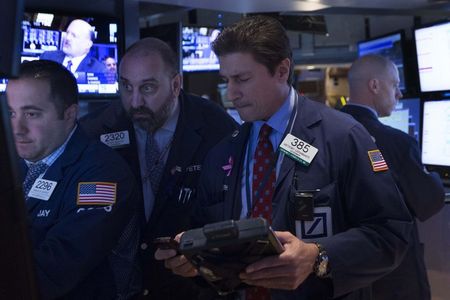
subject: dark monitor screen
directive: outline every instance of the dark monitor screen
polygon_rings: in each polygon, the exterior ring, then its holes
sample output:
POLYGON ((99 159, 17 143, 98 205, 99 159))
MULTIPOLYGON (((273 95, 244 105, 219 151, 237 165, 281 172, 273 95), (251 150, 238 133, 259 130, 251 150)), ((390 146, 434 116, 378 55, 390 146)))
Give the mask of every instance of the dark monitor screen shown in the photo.
POLYGON ((424 101, 423 111, 422 149, 422 157, 423 163, 429 165, 450 167, 450 99, 445 100, 435 101, 424 101))
MULTIPOLYGON (((43 59, 49 59, 61 63, 71 70, 77 79, 78 88, 81 95, 103 95, 107 96, 116 95, 118 91, 117 72, 117 65, 113 66, 118 60, 118 20, 115 18, 100 16, 78 16, 39 12, 25 12, 22 24, 22 32, 21 61, 43 59), (92 38, 93 42, 91 47, 85 46, 89 51, 84 57, 80 56, 74 59, 70 59, 66 54, 69 51, 77 51, 78 54, 80 50, 73 50, 77 46, 86 44, 78 42, 71 44, 65 40, 68 40, 66 31, 71 22, 77 19, 82 20, 88 23, 92 29, 92 38), (66 65, 71 61, 72 67, 66 65), (72 50, 67 50, 70 46, 72 50)), ((0 82, 0 89, 5 87, 4 82, 0 82)))
POLYGON ((211 44, 221 31, 218 29, 203 27, 182 27, 182 63, 183 71, 187 72, 200 71, 212 71, 219 70, 219 62, 217 57, 211 48, 211 44))
POLYGON ((450 22, 437 24, 422 28, 415 29, 415 40, 417 56, 418 69, 420 84, 420 88, 422 92, 430 92, 450 90, 450 22))
POLYGON ((368 40, 362 41, 358 43, 358 55, 363 56, 369 54, 376 54, 385 57, 389 59, 397 66, 399 73, 400 82, 399 86, 402 91, 406 90, 405 76, 404 65, 404 31, 400 31, 395 33, 390 34, 368 40))
POLYGON ((390 116, 386 117, 378 118, 382 123, 395 128, 404 132, 415 138, 419 143, 420 127, 421 116, 420 109, 420 98, 411 98, 409 99, 401 99, 397 104, 390 116))

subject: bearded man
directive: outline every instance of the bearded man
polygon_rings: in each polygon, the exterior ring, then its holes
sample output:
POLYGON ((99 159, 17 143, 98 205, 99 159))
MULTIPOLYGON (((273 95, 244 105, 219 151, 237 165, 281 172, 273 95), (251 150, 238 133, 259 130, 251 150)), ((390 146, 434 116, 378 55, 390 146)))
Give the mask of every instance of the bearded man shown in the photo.
POLYGON ((196 193, 198 179, 202 166, 203 160, 210 148, 235 130, 237 124, 217 105, 208 100, 187 94, 181 90, 182 80, 178 65, 179 59, 167 44, 155 38, 145 38, 129 47, 119 65, 119 87, 122 101, 113 101, 105 107, 82 118, 81 124, 91 137, 97 138, 117 151, 129 164, 142 188, 140 194, 141 200, 140 213, 142 217, 142 234, 140 247, 143 276, 140 296, 155 299, 196 299, 198 290, 185 279, 174 275, 164 267, 164 262, 155 261, 153 257, 156 250, 152 242, 155 237, 171 236, 190 227, 190 213, 196 193))

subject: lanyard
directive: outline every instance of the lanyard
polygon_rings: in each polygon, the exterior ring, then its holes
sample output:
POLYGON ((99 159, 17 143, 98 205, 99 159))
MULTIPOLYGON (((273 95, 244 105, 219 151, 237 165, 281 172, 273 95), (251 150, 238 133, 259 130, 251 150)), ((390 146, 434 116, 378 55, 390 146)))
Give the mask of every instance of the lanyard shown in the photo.
MULTIPOLYGON (((247 217, 249 218, 252 213, 256 199, 253 199, 250 190, 250 163, 252 155, 252 140, 250 137, 248 144, 246 158, 245 189, 247 208, 247 217)), ((277 162, 279 158, 280 154, 279 147, 272 156, 270 167, 265 173, 263 179, 257 189, 258 196, 262 191, 263 187, 266 185, 271 173, 277 162)), ((294 122, 297 116, 298 96, 295 91, 295 100, 293 109, 294 113, 289 121, 288 126, 288 133, 291 133, 293 128, 294 122)), ((280 163, 282 163, 284 156, 282 153, 282 158, 280 163)), ((259 140, 259 136, 257 140, 259 140)))

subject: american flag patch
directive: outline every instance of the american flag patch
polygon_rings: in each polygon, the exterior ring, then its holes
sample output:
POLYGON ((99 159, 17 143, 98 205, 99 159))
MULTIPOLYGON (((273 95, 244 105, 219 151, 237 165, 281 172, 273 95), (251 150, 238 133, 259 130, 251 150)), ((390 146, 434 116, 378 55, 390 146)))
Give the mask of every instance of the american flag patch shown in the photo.
POLYGON ((115 204, 116 200, 116 196, 117 184, 108 182, 81 182, 78 184, 77 203, 79 205, 111 205, 115 204))
POLYGON ((368 151, 369 158, 374 172, 377 172, 387 170, 389 169, 387 164, 384 159, 380 151, 377 149, 378 150, 374 150, 368 151))

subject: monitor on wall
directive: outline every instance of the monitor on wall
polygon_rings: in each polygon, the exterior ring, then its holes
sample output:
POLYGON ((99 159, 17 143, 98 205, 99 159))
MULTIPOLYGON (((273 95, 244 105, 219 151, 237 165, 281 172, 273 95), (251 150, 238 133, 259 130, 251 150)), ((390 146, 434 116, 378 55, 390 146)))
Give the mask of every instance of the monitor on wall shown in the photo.
POLYGON ((434 167, 444 177, 448 177, 450 169, 450 99, 445 100, 425 101, 423 107, 423 118, 422 141, 422 160, 424 164, 434 167))
POLYGON ((205 71, 215 71, 219 70, 219 62, 217 57, 211 48, 211 44, 221 31, 215 28, 201 27, 182 27, 182 67, 184 72, 205 71))
POLYGON ((395 128, 404 132, 415 138, 419 143, 420 127, 421 115, 420 111, 421 107, 420 98, 406 98, 398 101, 396 106, 392 112, 390 116, 386 117, 378 118, 384 124, 395 128))
POLYGON ((450 21, 447 22, 426 26, 422 28, 418 28, 414 30, 419 78, 421 92, 427 92, 450 91, 450 21))
POLYGON ((22 25, 21 61, 43 59, 49 59, 61 63, 71 70, 77 80, 80 95, 93 96, 107 96, 116 95, 118 91, 117 72, 117 63, 119 58, 118 25, 118 19, 104 16, 71 15, 48 12, 25 12, 22 25), (67 30, 74 20, 80 24, 88 24, 92 29, 91 34, 92 44, 78 41, 71 44, 72 37, 78 33, 76 26, 71 32, 68 38, 67 30), (67 54, 77 55, 79 58, 71 59, 67 54), (70 59, 72 66, 67 66, 70 59), (82 50, 81 46, 89 51, 82 50))
POLYGON ((405 61, 404 56, 405 40, 403 31, 396 32, 385 35, 367 40, 359 42, 358 45, 358 56, 363 56, 369 54, 376 54, 385 57, 389 59, 397 66, 399 73, 400 82, 399 87, 402 91, 406 91, 405 72, 405 61))

